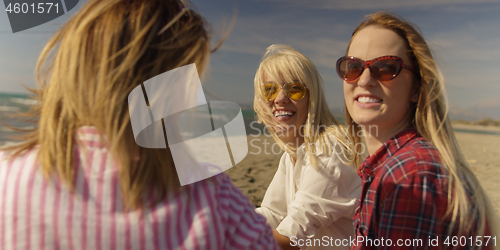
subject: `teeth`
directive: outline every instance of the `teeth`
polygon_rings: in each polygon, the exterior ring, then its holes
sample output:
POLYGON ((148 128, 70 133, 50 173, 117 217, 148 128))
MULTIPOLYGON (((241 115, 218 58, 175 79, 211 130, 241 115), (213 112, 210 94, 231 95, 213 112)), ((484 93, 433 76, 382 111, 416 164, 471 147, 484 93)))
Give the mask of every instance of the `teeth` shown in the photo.
POLYGON ((292 116, 294 113, 295 112, 287 111, 275 111, 275 117, 282 116, 292 116))
POLYGON ((359 97, 358 100, 358 102, 365 103, 379 103, 382 101, 378 99, 377 98, 369 97, 359 97))

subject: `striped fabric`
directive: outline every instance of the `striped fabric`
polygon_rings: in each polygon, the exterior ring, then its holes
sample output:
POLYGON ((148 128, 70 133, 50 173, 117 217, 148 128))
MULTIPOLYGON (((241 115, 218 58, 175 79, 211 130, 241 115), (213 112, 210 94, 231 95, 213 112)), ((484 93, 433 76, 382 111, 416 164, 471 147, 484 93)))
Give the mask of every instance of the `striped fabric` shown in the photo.
POLYGON ((87 146, 87 150, 76 149, 77 156, 75 194, 71 194, 68 188, 55 178, 48 181, 38 169, 37 154, 36 148, 18 158, 6 161, 4 152, 0 152, 0 250, 23 249, 70 249, 208 249, 278 249, 271 231, 264 218, 254 212, 254 207, 249 201, 224 173, 193 184, 176 196, 170 194, 166 200, 141 214, 137 211, 125 212, 119 185, 117 166, 113 162, 109 153, 100 142, 95 129, 91 127, 83 127, 78 130, 79 140, 87 146))

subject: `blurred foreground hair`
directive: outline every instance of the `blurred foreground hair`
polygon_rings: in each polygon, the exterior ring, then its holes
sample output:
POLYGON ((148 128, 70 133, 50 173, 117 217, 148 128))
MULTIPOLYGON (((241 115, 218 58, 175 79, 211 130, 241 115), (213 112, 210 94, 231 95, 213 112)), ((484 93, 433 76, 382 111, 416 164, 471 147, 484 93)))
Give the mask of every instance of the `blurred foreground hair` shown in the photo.
POLYGON ((23 136, 23 142, 7 148, 13 158, 32 148, 38 147, 38 157, 43 173, 48 177, 56 175, 74 191, 75 182, 74 149, 77 142, 76 131, 80 126, 94 126, 119 167, 121 188, 127 209, 141 208, 154 205, 164 199, 168 192, 178 190, 180 186, 171 154, 169 149, 150 149, 138 147, 134 139, 128 109, 128 95, 133 89, 149 79, 169 70, 195 62, 200 76, 205 71, 210 53, 210 39, 206 23, 200 15, 179 1, 167 0, 89 0, 82 9, 57 31, 42 51, 37 66, 38 90, 32 90, 38 102, 27 116, 38 119, 38 126, 23 136))

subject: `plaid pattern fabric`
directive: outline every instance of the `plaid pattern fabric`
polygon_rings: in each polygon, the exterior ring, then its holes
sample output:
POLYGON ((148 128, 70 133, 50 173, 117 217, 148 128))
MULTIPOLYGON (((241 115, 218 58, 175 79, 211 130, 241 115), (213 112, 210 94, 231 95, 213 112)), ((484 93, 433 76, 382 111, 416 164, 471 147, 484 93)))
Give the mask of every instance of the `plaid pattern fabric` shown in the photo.
POLYGON ((363 185, 362 194, 354 218, 354 223, 357 240, 352 249, 366 249, 411 248, 418 249, 433 248, 434 243, 438 243, 441 250, 447 233, 449 221, 445 215, 448 207, 448 176, 442 165, 437 149, 422 137, 418 135, 416 129, 410 128, 395 136, 387 142, 374 154, 366 159, 358 170, 358 174, 362 179, 363 185))

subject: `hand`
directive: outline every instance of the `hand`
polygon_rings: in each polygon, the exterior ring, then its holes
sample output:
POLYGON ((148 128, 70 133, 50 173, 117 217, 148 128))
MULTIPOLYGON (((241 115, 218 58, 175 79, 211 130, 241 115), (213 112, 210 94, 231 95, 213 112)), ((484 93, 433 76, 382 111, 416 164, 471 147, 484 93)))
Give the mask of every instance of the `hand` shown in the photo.
POLYGON ((277 230, 273 229, 273 235, 279 246, 284 250, 300 250, 300 248, 295 246, 293 246, 290 244, 291 242, 289 238, 280 234, 277 230))

